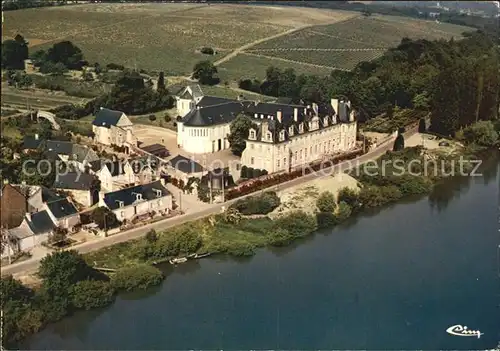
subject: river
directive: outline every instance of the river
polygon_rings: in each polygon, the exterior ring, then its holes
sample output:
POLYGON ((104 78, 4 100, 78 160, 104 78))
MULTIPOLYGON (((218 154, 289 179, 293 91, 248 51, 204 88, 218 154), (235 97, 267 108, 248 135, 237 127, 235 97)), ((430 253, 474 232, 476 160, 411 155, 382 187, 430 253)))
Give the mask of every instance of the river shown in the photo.
POLYGON ((355 219, 331 231, 319 233, 291 247, 277 250, 261 250, 253 258, 242 260, 213 258, 190 262, 175 268, 164 267, 169 275, 162 285, 145 293, 122 295, 108 308, 80 313, 49 326, 21 346, 26 349, 98 350, 103 349, 141 350, 234 349, 493 349, 500 340, 500 309, 499 204, 500 164, 498 158, 492 157, 483 171, 484 177, 454 179, 438 186, 430 196, 399 204, 355 219), (445 330, 457 323, 484 334, 480 338, 448 335, 445 330))

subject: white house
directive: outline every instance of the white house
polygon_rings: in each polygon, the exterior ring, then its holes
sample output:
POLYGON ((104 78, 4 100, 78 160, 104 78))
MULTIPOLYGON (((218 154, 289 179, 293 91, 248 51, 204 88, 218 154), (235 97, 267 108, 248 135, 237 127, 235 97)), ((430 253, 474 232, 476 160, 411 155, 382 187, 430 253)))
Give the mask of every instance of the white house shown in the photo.
POLYGON ((356 143, 357 125, 350 102, 331 99, 331 105, 319 106, 315 104, 311 106, 271 104, 272 103, 256 104, 247 108, 246 112, 253 120, 257 127, 250 129, 245 149, 242 154, 241 161, 242 165, 256 169, 265 169, 269 173, 284 171, 321 159, 355 149, 356 143))
POLYGON ((100 170, 96 173, 98 177, 101 182, 101 188, 106 191, 114 191, 119 189, 125 186, 135 184, 135 175, 133 170, 131 166, 128 161, 124 160, 125 161, 103 161, 100 170))
POLYGON ((63 198, 55 201, 44 203, 44 209, 50 217, 54 224, 60 228, 64 228, 70 231, 74 231, 76 226, 80 224, 80 215, 75 207, 67 198, 63 198))
POLYGON ((195 108, 195 107, 204 96, 200 86, 197 84, 192 84, 181 90, 179 94, 175 96, 176 102, 176 106, 178 115, 182 117, 195 108))
POLYGON ((75 202, 85 207, 90 207, 99 201, 99 190, 96 186, 96 180, 98 180, 97 176, 86 173, 71 172, 64 174, 58 174, 52 188, 70 193, 75 202))
POLYGON ((137 145, 137 139, 133 133, 133 124, 124 112, 107 109, 101 107, 94 119, 92 128, 94 135, 94 140, 99 143, 106 145, 115 145, 120 146, 137 145))
POLYGON ((42 211, 31 214, 27 212, 20 226, 9 230, 7 234, 10 236, 9 244, 2 254, 2 257, 8 256, 20 251, 28 251, 39 245, 43 242, 48 240, 49 237, 57 225, 52 220, 47 211, 42 211), (11 245, 15 245, 15 247, 11 247, 11 245))
POLYGON ((130 221, 138 217, 149 214, 154 213, 162 215, 168 214, 172 208, 172 196, 166 188, 161 180, 152 183, 140 185, 122 189, 117 191, 106 193, 100 203, 100 206, 105 206, 111 210, 116 216, 119 221, 130 221))

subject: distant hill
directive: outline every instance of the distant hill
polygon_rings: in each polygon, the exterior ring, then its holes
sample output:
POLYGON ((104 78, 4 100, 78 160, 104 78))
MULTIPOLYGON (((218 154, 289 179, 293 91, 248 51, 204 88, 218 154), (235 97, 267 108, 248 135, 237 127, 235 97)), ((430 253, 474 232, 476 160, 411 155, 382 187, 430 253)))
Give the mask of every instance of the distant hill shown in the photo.
MULTIPOLYGON (((454 11, 469 11, 473 13, 481 13, 492 16, 499 14, 499 8, 498 1, 377 1, 378 4, 383 4, 395 6, 407 6, 426 7, 432 7, 451 10, 454 11)), ((364 2, 369 4, 369 1, 364 2)))

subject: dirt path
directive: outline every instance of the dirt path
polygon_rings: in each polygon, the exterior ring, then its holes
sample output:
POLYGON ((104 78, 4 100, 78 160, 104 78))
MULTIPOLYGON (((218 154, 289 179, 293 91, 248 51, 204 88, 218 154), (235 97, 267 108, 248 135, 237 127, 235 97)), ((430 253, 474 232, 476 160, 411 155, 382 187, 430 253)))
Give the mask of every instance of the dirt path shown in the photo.
MULTIPOLYGON (((252 42, 244 45, 236 49, 224 57, 214 62, 214 65, 217 66, 233 58, 245 50, 250 48, 254 46, 270 40, 275 39, 304 29, 317 25, 315 24, 308 24, 291 29, 271 36, 259 39, 252 42)), ((332 21, 324 23, 325 25, 345 22, 359 17, 360 16, 351 17, 340 21, 332 21)))

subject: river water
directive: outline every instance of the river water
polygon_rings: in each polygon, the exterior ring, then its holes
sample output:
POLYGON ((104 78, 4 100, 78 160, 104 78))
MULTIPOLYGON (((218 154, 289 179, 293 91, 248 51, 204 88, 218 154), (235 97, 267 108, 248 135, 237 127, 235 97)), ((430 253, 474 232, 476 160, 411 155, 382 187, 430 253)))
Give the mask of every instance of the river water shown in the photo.
POLYGON ((464 178, 448 181, 437 188, 431 196, 396 205, 355 219, 331 231, 320 233, 293 246, 278 250, 262 250, 254 257, 240 261, 218 258, 189 262, 176 268, 165 267, 169 275, 162 285, 145 293, 123 295, 109 308, 80 313, 50 326, 30 339, 22 348, 37 349, 93 350, 198 349, 492 349, 500 342, 499 207, 500 162, 493 156, 480 178, 464 178), (457 323, 484 334, 480 338, 448 335, 445 330, 457 323))

